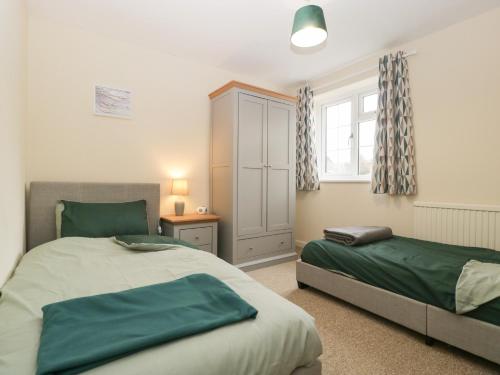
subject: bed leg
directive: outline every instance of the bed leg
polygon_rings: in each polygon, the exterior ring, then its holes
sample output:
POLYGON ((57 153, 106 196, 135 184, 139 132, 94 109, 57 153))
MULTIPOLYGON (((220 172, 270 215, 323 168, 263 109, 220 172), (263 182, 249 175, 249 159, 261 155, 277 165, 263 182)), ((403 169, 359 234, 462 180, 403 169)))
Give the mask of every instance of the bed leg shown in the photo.
POLYGON ((307 286, 309 285, 303 283, 299 281, 297 281, 298 287, 300 289, 304 289, 310 286, 307 286))
POLYGON ((435 339, 431 337, 427 336, 425 336, 425 344, 429 346, 433 346, 435 342, 435 339))

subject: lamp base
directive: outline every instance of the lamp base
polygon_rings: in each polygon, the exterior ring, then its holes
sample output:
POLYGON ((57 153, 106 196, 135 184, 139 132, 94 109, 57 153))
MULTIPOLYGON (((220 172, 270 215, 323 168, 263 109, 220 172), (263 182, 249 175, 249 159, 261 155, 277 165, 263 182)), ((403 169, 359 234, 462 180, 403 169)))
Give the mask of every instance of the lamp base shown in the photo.
POLYGON ((184 211, 185 203, 181 201, 176 201, 175 204, 175 215, 178 216, 182 216, 184 215, 184 211))

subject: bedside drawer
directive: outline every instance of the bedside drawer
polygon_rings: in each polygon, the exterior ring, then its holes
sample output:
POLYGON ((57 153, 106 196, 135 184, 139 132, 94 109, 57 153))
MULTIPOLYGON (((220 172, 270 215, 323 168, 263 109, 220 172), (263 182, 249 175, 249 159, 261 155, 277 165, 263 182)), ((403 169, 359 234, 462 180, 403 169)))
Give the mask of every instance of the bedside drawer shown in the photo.
POLYGON ((210 244, 206 245, 200 245, 199 244, 198 249, 201 250, 212 253, 213 252, 212 245, 210 244))
POLYGON ((212 225, 207 227, 203 227, 184 229, 179 229, 179 239, 196 245, 211 245, 212 241, 212 233, 213 229, 212 225))
POLYGON ((238 262, 250 260, 261 257, 268 254, 273 254, 292 250, 292 233, 286 233, 284 234, 254 238, 239 240, 237 246, 237 258, 238 262))

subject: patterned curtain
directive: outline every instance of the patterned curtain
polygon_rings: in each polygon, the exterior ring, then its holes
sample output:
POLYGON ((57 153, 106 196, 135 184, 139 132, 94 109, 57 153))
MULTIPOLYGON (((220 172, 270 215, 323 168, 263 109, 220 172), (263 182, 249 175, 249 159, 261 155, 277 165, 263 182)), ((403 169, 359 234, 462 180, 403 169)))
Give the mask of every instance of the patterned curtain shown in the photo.
POLYGON ((297 190, 310 191, 321 189, 318 176, 317 155, 316 150, 315 127, 313 105, 313 93, 310 87, 307 85, 298 90, 298 100, 296 110, 297 132, 297 136, 296 140, 297 144, 296 171, 297 175, 296 182, 296 186, 297 190))
POLYGON ((412 118, 412 108, 409 90, 408 67, 406 58, 400 50, 395 56, 391 54, 383 57, 379 60, 379 80, 378 85, 379 91, 375 143, 375 149, 372 178, 372 189, 373 193, 396 195, 411 195, 416 194, 416 176, 415 155, 412 118))

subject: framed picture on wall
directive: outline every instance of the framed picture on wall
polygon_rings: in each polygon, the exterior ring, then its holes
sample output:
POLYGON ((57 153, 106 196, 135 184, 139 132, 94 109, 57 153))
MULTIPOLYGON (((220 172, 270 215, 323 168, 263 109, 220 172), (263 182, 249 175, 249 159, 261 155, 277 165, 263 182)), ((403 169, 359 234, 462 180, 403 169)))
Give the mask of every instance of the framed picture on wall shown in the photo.
POLYGON ((131 118, 132 114, 131 102, 132 96, 132 92, 129 90, 120 89, 99 85, 95 85, 94 98, 94 113, 97 115, 124 118, 131 118))

